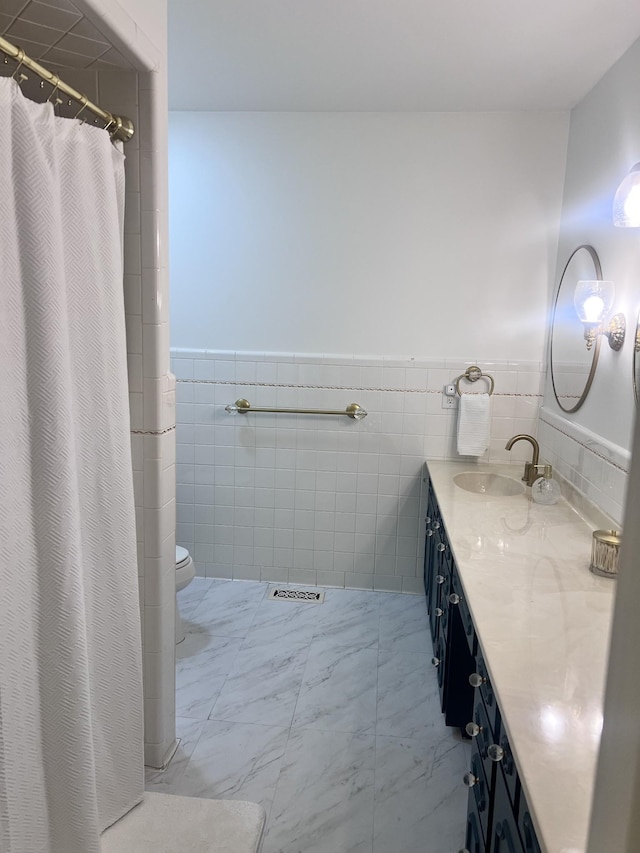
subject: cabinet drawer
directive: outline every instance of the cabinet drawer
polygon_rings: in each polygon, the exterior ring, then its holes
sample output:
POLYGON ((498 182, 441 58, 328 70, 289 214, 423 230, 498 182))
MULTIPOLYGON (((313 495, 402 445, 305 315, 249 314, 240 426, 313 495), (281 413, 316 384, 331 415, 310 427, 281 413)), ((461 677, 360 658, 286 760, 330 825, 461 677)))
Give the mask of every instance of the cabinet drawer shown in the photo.
POLYGON ((517 813, 517 802, 520 790, 519 778, 505 728, 501 720, 500 727, 500 734, 498 742, 503 751, 503 757, 499 763, 503 773, 510 800, 515 812, 517 813))
POLYGON ((473 707, 475 692, 469 682, 469 676, 475 671, 475 660, 468 647, 465 636, 459 609, 457 606, 450 605, 449 609, 444 700, 445 721, 447 726, 464 729, 473 718, 473 707))
POLYGON ((437 634, 436 638, 433 645, 434 653, 433 662, 436 667, 436 671, 441 701, 441 706, 444 698, 445 668, 445 646, 441 635, 437 634))
POLYGON ((492 853, 523 853, 523 847, 517 825, 516 817, 509 798, 502 772, 496 772, 493 793, 493 811, 490 848, 492 853))
POLYGON ((488 757, 488 748, 493 742, 493 736, 489 722, 487 713, 480 692, 476 691, 475 702, 473 712, 473 722, 477 728, 477 734, 472 734, 472 726, 467 727, 467 733, 473 737, 476 750, 481 758, 486 780, 490 783, 494 762, 488 757))
POLYGON ((490 805, 489 792, 490 788, 485 777, 482 760, 475 746, 472 751, 471 764, 471 773, 476 782, 470 788, 470 796, 475 799, 475 805, 484 840, 488 837, 489 825, 489 803, 490 805))
POLYGON ((439 630, 444 638, 448 638, 448 628, 451 604, 448 597, 451 595, 451 574, 446 569, 443 575, 444 580, 439 586, 438 606, 443 613, 438 619, 438 624, 439 630))
POLYGON ((518 834, 513 820, 505 819, 495 824, 493 832, 492 853, 522 853, 522 848, 518 834))
POLYGON ((475 632, 472 619, 464 596, 460 579, 455 564, 453 562, 451 584, 451 593, 459 597, 459 601, 454 606, 459 607, 461 617, 465 635, 470 653, 475 656, 476 650, 476 645, 475 632))
POLYGON ((465 839, 465 848, 470 853, 485 853, 486 847, 486 840, 483 832, 479 815, 477 809, 476 800, 472 790, 469 793, 467 819, 465 839))
MULTIPOLYGON (((480 677, 480 682, 478 687, 476 688, 482 697, 486 708, 490 727, 494 740, 497 738, 499 729, 499 715, 497 707, 497 701, 490 680, 483 656, 480 648, 478 647, 476 655, 476 671, 475 675, 480 677)), ((474 676, 472 676, 472 683, 475 688, 474 676)))
POLYGON ((524 853, 541 853, 541 848, 538 842, 528 806, 521 791, 518 823, 518 827, 523 845, 524 853))
POLYGON ((439 551, 438 547, 445 544, 438 535, 434 551, 433 563, 431 569, 431 583, 428 607, 432 639, 435 643, 439 631, 446 637, 446 631, 448 623, 448 610, 449 604, 448 597, 450 593, 451 577, 450 564, 445 551, 439 551))

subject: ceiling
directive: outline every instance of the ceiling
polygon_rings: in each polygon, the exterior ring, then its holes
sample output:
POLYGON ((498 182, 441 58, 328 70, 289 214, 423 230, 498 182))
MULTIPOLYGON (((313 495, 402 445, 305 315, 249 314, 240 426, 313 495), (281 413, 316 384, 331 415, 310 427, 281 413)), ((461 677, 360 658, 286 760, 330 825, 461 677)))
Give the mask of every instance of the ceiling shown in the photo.
POLYGON ((636 0, 539 0, 526 4, 520 0, 368 0, 169 0, 169 62, 170 108, 185 110, 435 111, 564 110, 574 106, 640 35, 640 2, 636 0))
POLYGON ((49 66, 60 68, 107 68, 115 66, 127 68, 132 67, 124 58, 70 0, 0 0, 0 34, 14 45, 22 48, 29 57, 49 66))

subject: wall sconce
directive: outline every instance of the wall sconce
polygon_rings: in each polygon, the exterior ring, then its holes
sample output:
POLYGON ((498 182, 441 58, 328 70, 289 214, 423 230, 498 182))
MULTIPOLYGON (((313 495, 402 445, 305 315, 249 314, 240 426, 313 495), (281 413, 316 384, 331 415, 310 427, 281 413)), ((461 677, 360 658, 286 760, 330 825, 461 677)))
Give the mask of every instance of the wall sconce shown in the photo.
POLYGON ((624 315, 620 313, 616 314, 607 322, 606 318, 613 303, 615 292, 614 282, 609 281, 593 280, 595 281, 579 281, 576 287, 574 297, 574 303, 577 314, 584 327, 584 337, 589 351, 598 335, 603 335, 608 338, 610 347, 616 351, 621 349, 625 337, 626 323, 624 315))
POLYGON ((618 187, 613 202, 613 222, 616 227, 640 227, 640 161, 634 165, 618 187))

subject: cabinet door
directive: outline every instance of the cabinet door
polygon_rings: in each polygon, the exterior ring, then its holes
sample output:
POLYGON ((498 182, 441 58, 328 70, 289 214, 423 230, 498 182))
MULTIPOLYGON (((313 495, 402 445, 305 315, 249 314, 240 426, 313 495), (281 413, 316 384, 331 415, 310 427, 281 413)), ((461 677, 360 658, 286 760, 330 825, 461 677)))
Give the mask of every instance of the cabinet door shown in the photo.
POLYGON ((445 681, 444 700, 445 722, 448 726, 464 728, 470 721, 473 711, 474 691, 469 682, 469 677, 475 668, 475 660, 469 649, 466 639, 460 608, 455 605, 448 604, 449 612, 449 622, 447 647, 445 657, 445 681))
POLYGON ((468 853, 485 853, 485 843, 476 809, 475 797, 471 791, 469 799, 469 811, 467 816, 467 820, 465 842, 465 847, 468 853))
POLYGON ((423 568, 424 586, 428 613, 430 610, 431 577, 432 563, 431 543, 432 533, 430 526, 430 516, 428 513, 425 522, 425 543, 423 568))
POLYGON ((431 485, 429 485, 427 508, 427 513, 425 521, 425 540, 424 571, 425 593, 427 600, 427 611, 430 613, 435 604, 432 600, 432 591, 433 575, 435 560, 435 546, 434 533, 437 528, 434 528, 434 523, 440 519, 437 503, 431 485))
POLYGON ((447 604, 447 597, 450 591, 451 565, 451 553, 450 548, 444 528, 437 520, 434 524, 434 533, 431 539, 433 550, 434 548, 430 594, 429 616, 432 639, 434 643, 439 630, 446 636, 447 604))
POLYGON ((434 653, 433 662, 436 667, 438 684, 440 692, 441 702, 442 704, 444 697, 443 693, 444 689, 445 669, 445 647, 441 637, 438 635, 433 645, 434 653))
POLYGON ((523 849, 513 821, 505 820, 495 824, 492 853, 522 853, 523 849))
POLYGON ((435 542, 436 547, 432 569, 429 603, 429 620, 432 640, 435 644, 440 628, 440 621, 444 613, 442 605, 442 588, 446 582, 447 577, 446 572, 446 564, 443 558, 443 553, 436 548, 441 544, 441 538, 439 532, 432 537, 435 542))
POLYGON ((503 751, 503 756, 500 762, 500 766, 503 773, 509 796, 515 812, 517 813, 518 802, 520 790, 520 784, 518 775, 505 727, 501 718, 500 725, 500 729, 499 744, 503 751))
POLYGON ((525 853, 517 826, 516 815, 510 800, 503 774, 499 771, 494 774, 493 789, 493 804, 491 838, 491 853, 525 853))
POLYGON ((452 593, 457 597, 457 601, 454 606, 459 608, 462 621, 469 650, 472 655, 476 655, 476 637, 473 623, 463 590, 461 582, 454 561, 453 566, 451 586, 452 593))
POLYGON ((475 703, 473 706, 473 718, 471 722, 476 724, 477 729, 470 734, 474 739, 474 747, 477 751, 482 761, 486 777, 491 780, 494 762, 489 758, 488 751, 488 747, 493 743, 494 738, 482 697, 479 692, 475 692, 475 703))
POLYGON ((488 782, 485 776, 481 760, 475 748, 472 751, 470 770, 470 774, 474 783, 470 788, 470 797, 473 797, 475 801, 475 807, 483 837, 487 839, 489 832, 490 804, 491 778, 488 782))
POLYGON ((492 733, 495 739, 499 733, 499 721, 500 717, 495 696, 481 650, 478 646, 476 656, 476 673, 474 674, 477 678, 478 690, 484 702, 488 717, 492 733))
POLYGON ((528 807, 521 795, 518 825, 523 843, 525 853, 541 853, 541 849, 539 845, 528 807))

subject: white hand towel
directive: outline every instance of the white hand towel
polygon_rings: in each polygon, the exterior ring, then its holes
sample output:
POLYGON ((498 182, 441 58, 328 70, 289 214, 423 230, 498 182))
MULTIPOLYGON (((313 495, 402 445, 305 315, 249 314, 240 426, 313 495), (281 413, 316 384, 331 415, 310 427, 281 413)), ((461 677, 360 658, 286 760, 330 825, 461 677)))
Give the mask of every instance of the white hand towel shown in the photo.
POLYGON ((480 394, 463 393, 460 397, 459 403, 457 437, 457 450, 460 455, 469 456, 482 456, 489 445, 490 429, 490 397, 488 393, 480 394))

